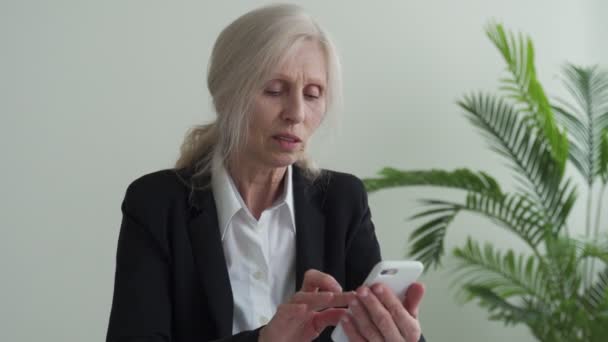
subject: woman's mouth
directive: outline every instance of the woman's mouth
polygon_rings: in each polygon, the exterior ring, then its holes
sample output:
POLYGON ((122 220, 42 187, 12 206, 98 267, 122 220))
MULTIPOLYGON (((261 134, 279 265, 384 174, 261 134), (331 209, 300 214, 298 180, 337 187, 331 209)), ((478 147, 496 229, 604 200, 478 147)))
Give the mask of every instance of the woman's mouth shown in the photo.
POLYGON ((301 141, 298 137, 288 134, 279 134, 281 135, 277 135, 273 136, 274 139, 282 149, 289 151, 293 151, 293 150, 297 149, 301 141))

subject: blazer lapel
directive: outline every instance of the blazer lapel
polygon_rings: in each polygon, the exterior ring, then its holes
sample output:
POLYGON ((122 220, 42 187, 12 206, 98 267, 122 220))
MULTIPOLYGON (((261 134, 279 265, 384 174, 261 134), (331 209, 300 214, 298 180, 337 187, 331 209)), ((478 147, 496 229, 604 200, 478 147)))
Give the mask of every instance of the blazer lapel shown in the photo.
POLYGON ((211 189, 209 186, 206 190, 196 190, 191 198, 193 207, 193 216, 188 224, 188 228, 191 239, 195 263, 198 268, 199 274, 210 309, 210 315, 216 324, 219 336, 228 336, 232 334, 233 311, 233 296, 228 272, 222 247, 216 208, 211 189))
MULTIPOLYGON (((228 336, 232 334, 233 309, 233 296, 222 247, 216 208, 211 188, 194 191, 190 200, 192 212, 192 216, 188 224, 188 229, 192 243, 194 258, 205 294, 208 301, 211 316, 214 320, 218 329, 219 336, 228 336)), ((324 270, 324 252, 325 220, 321 206, 320 189, 304 177, 301 170, 294 164, 293 169, 293 191, 295 212, 296 230, 296 292, 301 288, 305 272, 310 269, 324 270)))
POLYGON ((324 224, 325 220, 321 207, 321 201, 318 187, 313 184, 302 175, 302 171, 294 165, 293 168, 293 192, 295 212, 296 230, 296 292, 301 288, 305 272, 310 269, 324 270, 324 233, 325 229, 324 224))

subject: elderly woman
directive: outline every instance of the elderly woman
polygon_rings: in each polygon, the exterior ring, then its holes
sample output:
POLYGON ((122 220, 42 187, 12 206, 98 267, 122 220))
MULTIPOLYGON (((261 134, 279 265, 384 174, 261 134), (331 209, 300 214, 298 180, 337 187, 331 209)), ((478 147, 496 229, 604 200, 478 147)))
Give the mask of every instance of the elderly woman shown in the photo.
POLYGON ((122 207, 123 216, 118 245, 115 284, 107 341, 293 341, 330 340, 331 327, 341 322, 350 341, 418 341, 421 337, 417 316, 418 306, 424 291, 420 283, 410 287, 404 304, 382 286, 360 287, 367 274, 381 258, 363 184, 353 175, 317 169, 306 153, 312 135, 327 117, 340 95, 340 70, 335 48, 320 26, 299 8, 292 5, 277 5, 258 9, 243 15, 224 29, 215 43, 208 71, 208 85, 217 115, 214 123, 196 127, 186 136, 176 168, 144 175, 128 187, 122 207))

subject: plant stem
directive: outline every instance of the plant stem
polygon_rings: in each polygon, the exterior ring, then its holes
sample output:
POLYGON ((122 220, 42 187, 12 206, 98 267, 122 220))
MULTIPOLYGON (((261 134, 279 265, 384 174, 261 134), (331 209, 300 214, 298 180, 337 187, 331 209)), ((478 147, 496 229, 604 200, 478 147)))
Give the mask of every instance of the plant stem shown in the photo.
POLYGON ((591 182, 592 183, 588 183, 588 190, 589 188, 587 199, 587 210, 585 224, 585 237, 589 239, 591 232, 591 223, 590 225, 591 217, 591 207, 592 199, 593 183, 591 182))
POLYGON ((604 194, 606 189, 608 185, 608 183, 603 183, 599 194, 598 204, 596 212, 596 219, 593 236, 593 240, 596 241, 599 236, 599 230, 601 222, 602 203, 604 194))
MULTIPOLYGON (((590 238, 591 230, 591 209, 593 186, 593 182, 592 180, 588 182, 587 210, 585 222, 585 237, 587 240, 590 238)), ((589 287, 591 283, 592 273, 591 275, 592 269, 592 264, 590 260, 586 260, 584 265, 586 273, 584 279, 585 287, 589 287)))
MULTIPOLYGON (((593 234, 593 238, 592 241, 597 241, 597 240, 599 236, 599 230, 601 221, 601 217, 603 196, 605 192, 607 185, 608 184, 604 182, 601 187, 600 190, 597 208, 596 209, 596 220, 593 234)), ((595 259, 593 259, 591 263, 591 273, 590 271, 591 277, 592 277, 595 272, 595 259)))

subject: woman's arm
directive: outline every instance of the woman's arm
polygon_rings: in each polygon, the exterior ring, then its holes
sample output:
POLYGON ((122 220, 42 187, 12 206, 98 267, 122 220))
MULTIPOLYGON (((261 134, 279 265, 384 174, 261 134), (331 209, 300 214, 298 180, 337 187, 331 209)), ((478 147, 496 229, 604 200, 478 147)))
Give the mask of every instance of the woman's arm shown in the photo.
MULTIPOLYGON (((158 233, 152 232, 141 213, 149 211, 141 207, 143 196, 137 192, 137 188, 130 187, 122 204, 122 212, 123 216, 119 235, 116 262, 114 293, 106 342, 168 342, 175 341, 172 335, 172 301, 170 289, 171 259, 167 242, 158 233)), ((257 342, 260 328, 252 331, 245 331, 235 335, 217 340, 225 342, 257 342)))
POLYGON ((167 252, 141 221, 136 212, 132 192, 128 190, 122 205, 123 216, 119 235, 117 251, 114 293, 106 341, 110 342, 121 341, 171 341, 171 303, 169 283, 169 268, 170 260, 167 252))
MULTIPOLYGON (((379 244, 375 234, 375 229, 371 218, 371 214, 368 203, 367 195, 362 182, 358 181, 357 183, 360 189, 360 202, 361 214, 357 224, 353 229, 347 240, 346 267, 346 290, 356 289, 362 285, 370 270, 381 260, 381 256, 379 244)), ((419 342, 425 342, 425 338, 421 334, 419 342)))
POLYGON ((375 234, 375 227, 371 220, 371 213, 368 204, 367 195, 362 182, 356 178, 356 192, 359 196, 359 202, 358 209, 359 213, 354 225, 347 235, 346 248, 346 262, 345 271, 346 279, 345 290, 354 290, 361 286, 370 271, 381 259, 380 247, 375 234))

